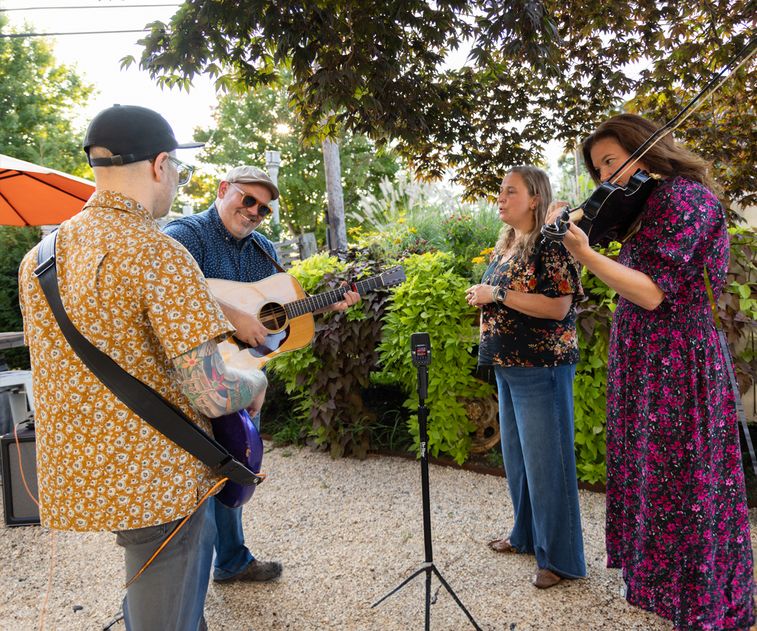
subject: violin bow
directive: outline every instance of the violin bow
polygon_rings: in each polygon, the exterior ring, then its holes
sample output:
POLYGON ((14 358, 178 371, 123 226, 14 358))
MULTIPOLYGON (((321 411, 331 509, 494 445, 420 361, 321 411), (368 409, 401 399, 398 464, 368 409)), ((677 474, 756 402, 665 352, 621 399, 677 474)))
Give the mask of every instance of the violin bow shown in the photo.
POLYGON ((718 90, 725 81, 754 55, 757 50, 757 39, 752 38, 723 68, 716 76, 712 78, 696 96, 673 118, 655 132, 631 154, 607 180, 613 184, 631 167, 637 162, 656 144, 666 135, 676 129, 692 114, 701 106, 700 100, 718 90))
MULTIPOLYGON (((666 135, 679 127, 701 105, 700 101, 706 96, 714 92, 736 71, 750 59, 757 51, 757 39, 751 38, 749 42, 729 61, 679 113, 644 141, 620 166, 608 179, 607 181, 613 184, 630 168, 636 164, 650 149, 666 135)), ((542 226, 542 232, 546 231, 551 234, 558 235, 560 231, 570 220, 570 214, 583 209, 583 203, 575 208, 566 207, 564 211, 554 224, 542 226)))

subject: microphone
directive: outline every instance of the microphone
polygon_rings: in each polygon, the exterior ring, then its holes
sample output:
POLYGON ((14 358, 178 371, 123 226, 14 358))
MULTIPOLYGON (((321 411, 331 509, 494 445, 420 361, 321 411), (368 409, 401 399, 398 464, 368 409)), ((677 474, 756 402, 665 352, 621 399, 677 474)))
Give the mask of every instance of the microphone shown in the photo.
POLYGON ((427 396, 428 384, 428 367, 431 363, 431 345, 428 333, 422 332, 411 334, 411 349, 412 363, 417 367, 418 377, 418 387, 419 399, 422 403, 427 396))

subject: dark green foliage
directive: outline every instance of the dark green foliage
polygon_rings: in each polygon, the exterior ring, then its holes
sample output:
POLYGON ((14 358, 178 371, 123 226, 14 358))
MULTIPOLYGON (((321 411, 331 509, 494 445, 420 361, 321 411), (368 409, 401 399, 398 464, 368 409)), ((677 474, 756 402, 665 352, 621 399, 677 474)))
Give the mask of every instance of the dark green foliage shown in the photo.
MULTIPOLYGON (((310 138, 344 129, 389 143, 425 177, 439 178, 451 166, 470 197, 491 194, 507 166, 539 162, 544 143, 556 137, 570 145, 593 129, 628 94, 638 94, 641 113, 666 121, 685 95, 692 96, 753 34, 754 2, 750 0, 724 2, 664 0, 617 0, 609 3, 566 0, 495 2, 488 0, 385 0, 381 2, 349 0, 245 2, 190 0, 181 6, 169 24, 152 23, 140 63, 164 84, 186 86, 197 73, 211 73, 220 88, 247 90, 277 80, 277 66, 290 64, 293 78, 288 97, 304 121, 303 135, 310 138), (468 59, 456 69, 448 65, 450 53, 461 50, 463 41, 472 45, 468 59)), ((756 191, 753 170, 757 149, 745 130, 754 129, 754 73, 744 72, 729 82, 730 95, 716 95, 700 115, 711 119, 706 132, 698 137, 701 121, 695 119, 683 127, 695 146, 733 170, 726 193, 733 198, 756 191)))
MULTIPOLYGON (((312 345, 307 348, 284 355, 271 362, 271 369, 284 380, 288 392, 296 401, 295 414, 307 424, 307 433, 319 447, 328 448, 333 457, 348 455, 364 458, 370 445, 370 431, 377 415, 365 404, 361 392, 370 387, 370 373, 376 369, 378 358, 377 349, 381 334, 381 322, 389 290, 379 290, 366 295, 359 305, 344 313, 329 313, 320 319, 312 345)), ((375 275, 381 271, 378 262, 364 259, 341 265, 329 257, 316 256, 293 268, 292 272, 310 293, 317 293, 338 287, 342 280, 359 279, 375 275), (323 268, 338 269, 323 273, 323 268)))
MULTIPOLYGON (((376 350, 381 334, 381 317, 388 292, 382 291, 368 294, 362 302, 365 318, 351 319, 345 314, 336 314, 326 319, 313 342, 313 352, 321 362, 321 369, 316 375, 310 391, 315 405, 311 408, 311 422, 317 445, 328 445, 332 456, 353 455, 364 458, 369 448, 370 426, 375 419, 375 413, 365 405, 360 391, 370 385, 369 374, 375 367, 378 357, 376 350)), ((339 285, 335 278, 328 284, 333 288, 339 285)))
MULTIPOLYGON (((437 253, 410 256, 402 261, 407 277, 406 282, 390 292, 378 291, 365 296, 359 307, 354 307, 345 314, 328 314, 320 323, 311 346, 276 358, 268 365, 285 384, 287 393, 294 402, 294 414, 316 444, 329 449, 334 456, 349 454, 361 456, 378 441, 382 446, 405 447, 418 443, 416 371, 411 362, 409 343, 412 332, 425 331, 431 335, 434 361, 429 383, 429 450, 432 455, 449 455, 461 463, 467 458, 470 447, 470 432, 474 429, 467 417, 463 401, 467 398, 489 395, 494 389, 474 377, 476 358, 472 352, 477 336, 473 309, 462 299, 469 281, 453 271, 454 258, 448 254, 437 253), (376 389, 399 388, 403 394, 402 405, 375 406, 376 389)), ((312 293, 337 285, 341 278, 372 276, 385 266, 369 258, 367 249, 358 253, 355 261, 341 266, 333 259, 319 255, 294 267, 293 272, 312 293), (323 271, 330 266, 339 270, 336 274, 323 271)))
POLYGON ((757 233, 752 229, 734 228, 730 230, 731 241, 729 269, 724 290, 718 300, 718 314, 725 332, 731 349, 740 351, 734 356, 736 377, 742 392, 746 392, 757 380, 757 355, 755 351, 755 340, 757 332, 757 233))
MULTIPOLYGON (((23 326, 18 299, 18 268, 23 257, 40 239, 40 229, 31 227, 23 228, 4 226, 0 226, 0 331, 6 332, 21 331, 23 326)), ((29 368, 29 360, 28 351, 24 348, 2 351, 2 356, 11 368, 29 368)))
MULTIPOLYGON (((386 384, 374 383, 371 387, 363 391, 362 395, 366 405, 375 412, 376 418, 371 427, 370 444, 372 448, 385 449, 392 451, 409 451, 413 448, 414 440, 409 428, 410 410, 405 406, 406 396, 405 391, 397 384, 386 384)), ((377 382, 378 377, 374 373, 372 380, 377 382)))
MULTIPOLYGON (((579 479, 591 483, 605 481, 605 438, 607 367, 610 327, 616 304, 617 293, 584 268, 582 272, 581 280, 587 300, 579 305, 577 321, 580 355, 574 383, 574 414, 577 469, 579 479)), ((600 252, 615 259, 619 250, 619 244, 614 243, 600 252)))
POLYGON ((293 414, 293 403, 290 397, 286 392, 285 385, 279 377, 273 371, 267 371, 268 384, 265 405, 261 415, 261 433, 270 435, 275 445, 292 444, 300 444, 304 442, 303 427, 293 414))

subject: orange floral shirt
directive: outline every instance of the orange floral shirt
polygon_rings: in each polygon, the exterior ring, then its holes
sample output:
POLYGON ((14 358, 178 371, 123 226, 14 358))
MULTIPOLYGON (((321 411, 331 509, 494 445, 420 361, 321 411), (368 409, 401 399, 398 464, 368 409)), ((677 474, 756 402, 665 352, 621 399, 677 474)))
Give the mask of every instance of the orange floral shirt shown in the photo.
MULTIPOLYGON (((37 246, 24 257, 19 272, 19 290, 26 342, 30 349, 35 405, 37 467, 41 521, 47 528, 84 531, 136 529, 168 522, 188 514, 216 480, 209 469, 127 408, 86 367, 65 341, 33 272, 37 265, 37 246)), ((210 423, 190 406, 177 381, 171 360, 209 340, 225 337, 233 329, 214 300, 194 259, 180 244, 162 233, 149 211, 130 198, 108 191, 95 193, 79 214, 61 225, 55 246, 60 293, 69 318, 86 338, 134 376, 154 389, 210 433, 210 423)))

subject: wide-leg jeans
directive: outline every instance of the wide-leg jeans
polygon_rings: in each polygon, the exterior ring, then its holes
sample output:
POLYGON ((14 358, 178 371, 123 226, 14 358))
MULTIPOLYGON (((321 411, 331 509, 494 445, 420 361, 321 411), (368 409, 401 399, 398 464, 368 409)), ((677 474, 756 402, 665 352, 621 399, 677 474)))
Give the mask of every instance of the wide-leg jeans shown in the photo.
POLYGON ((505 470, 514 510, 514 524, 509 537, 511 545, 521 552, 535 554, 538 567, 548 569, 563 577, 576 578, 586 576, 575 461, 573 406, 573 384, 575 364, 551 367, 516 367, 494 366, 498 386, 501 441, 505 470))

